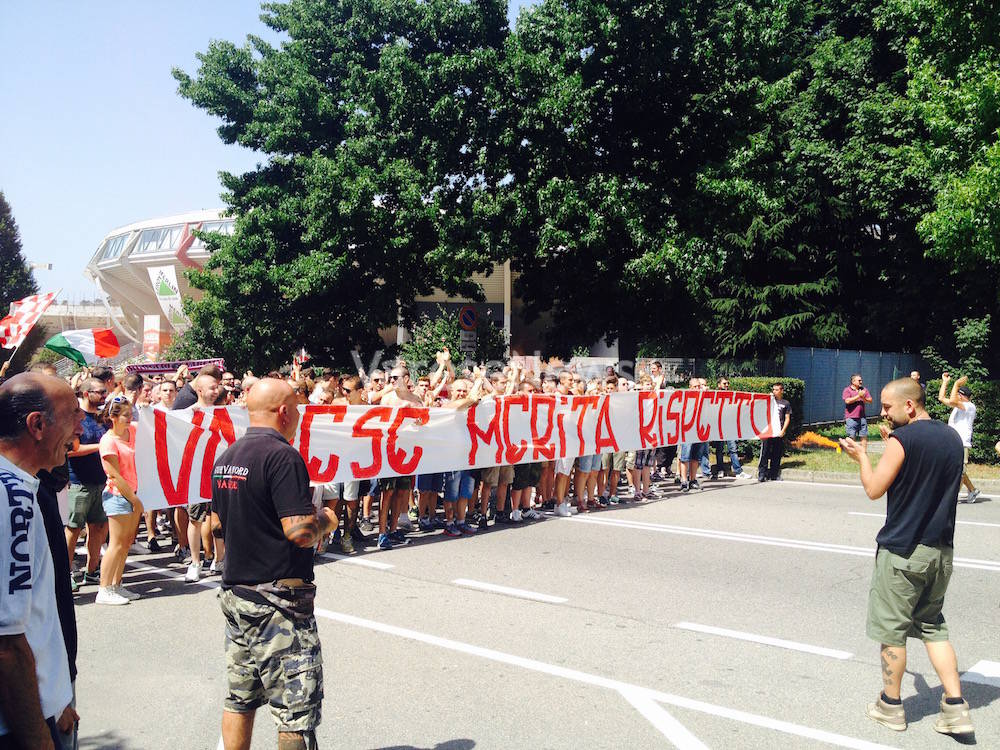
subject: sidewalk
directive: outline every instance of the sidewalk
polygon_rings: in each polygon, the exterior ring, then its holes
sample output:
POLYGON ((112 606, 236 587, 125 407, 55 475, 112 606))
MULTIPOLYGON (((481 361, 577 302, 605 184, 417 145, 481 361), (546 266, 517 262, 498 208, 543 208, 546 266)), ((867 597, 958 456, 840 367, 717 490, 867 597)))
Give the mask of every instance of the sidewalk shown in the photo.
MULTIPOLYGON (((861 486, 859 472, 850 473, 814 471, 795 469, 782 469, 781 474, 783 479, 806 482, 847 484, 861 486)), ((976 487, 986 495, 1000 495, 1000 480, 972 479, 976 487)), ((747 469, 748 473, 754 473, 747 469)), ((965 493, 964 487, 961 492, 965 493)))

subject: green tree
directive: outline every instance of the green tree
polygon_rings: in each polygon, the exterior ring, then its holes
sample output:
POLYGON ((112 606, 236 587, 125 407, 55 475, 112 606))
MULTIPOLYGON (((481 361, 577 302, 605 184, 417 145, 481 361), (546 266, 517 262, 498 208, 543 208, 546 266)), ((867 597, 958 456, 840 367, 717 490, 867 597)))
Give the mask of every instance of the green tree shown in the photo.
POLYGON ((506 29, 506 5, 495 0, 434 0, 418 3, 411 0, 294 0, 264 4, 263 23, 285 37, 278 47, 251 36, 243 47, 215 41, 200 58, 197 77, 175 70, 181 96, 221 119, 220 138, 264 153, 266 161, 248 174, 222 176, 235 226, 233 236, 208 239, 213 254, 205 270, 189 274, 193 284, 206 292, 203 299, 186 307, 195 325, 189 337, 198 347, 225 355, 236 366, 262 370, 287 361, 291 352, 304 345, 322 359, 336 361, 357 344, 368 350, 379 346, 378 330, 416 319, 415 297, 436 289, 481 298, 483 292, 470 278, 493 267, 488 248, 473 216, 496 134, 497 75, 506 29))
MULTIPOLYGON (((449 349, 453 362, 460 364, 466 357, 461 351, 461 329, 457 316, 439 307, 436 314, 423 316, 410 328, 410 340, 399 347, 399 357, 405 359, 413 374, 425 374, 435 369, 435 355, 445 347, 449 349)), ((476 351, 469 357, 477 363, 504 361, 507 355, 508 345, 505 331, 488 319, 482 319, 478 325, 476 351)))
POLYGON ((0 312, 0 317, 6 316, 10 303, 28 296, 38 293, 38 287, 26 260, 23 255, 20 233, 11 208, 3 192, 0 190, 0 312))

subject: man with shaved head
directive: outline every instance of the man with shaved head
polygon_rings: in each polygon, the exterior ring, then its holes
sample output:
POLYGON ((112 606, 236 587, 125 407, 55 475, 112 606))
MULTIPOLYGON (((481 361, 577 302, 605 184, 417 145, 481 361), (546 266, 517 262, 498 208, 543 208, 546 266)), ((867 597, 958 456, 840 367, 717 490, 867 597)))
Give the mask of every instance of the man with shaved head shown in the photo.
POLYGON ((216 462, 212 476, 213 534, 225 540, 227 551, 220 602, 226 621, 226 652, 228 691, 224 704, 222 735, 226 750, 250 748, 255 709, 267 703, 277 726, 280 750, 315 747, 314 731, 320 722, 323 691, 322 656, 314 612, 313 546, 336 526, 336 514, 326 506, 314 512, 305 461, 292 445, 300 419, 295 391, 281 379, 262 378, 247 397, 250 426, 245 435, 228 448, 216 462))
POLYGON ((864 444, 847 437, 839 441, 846 453, 860 465, 861 481, 872 501, 888 493, 886 521, 876 538, 878 547, 869 596, 867 634, 881 645, 883 689, 876 701, 867 705, 867 716, 894 731, 906 730, 906 720, 900 694, 902 678, 906 669, 906 638, 917 637, 923 641, 932 664, 943 685, 939 716, 934 727, 941 734, 968 735, 974 731, 968 703, 963 700, 955 652, 950 643, 942 609, 952 568, 957 498, 963 470, 963 441, 947 424, 931 419, 925 408, 925 394, 918 381, 905 377, 888 383, 881 393, 882 416, 892 426, 879 426, 886 445, 882 460, 872 469, 864 444))
POLYGON ((39 484, 37 473, 64 465, 67 452, 82 433, 82 412, 72 389, 60 379, 29 372, 11 378, 0 385, 0 747, 51 748, 62 744, 57 732, 67 732, 79 718, 71 707, 73 698, 67 653, 58 615, 53 561, 37 495, 39 484))

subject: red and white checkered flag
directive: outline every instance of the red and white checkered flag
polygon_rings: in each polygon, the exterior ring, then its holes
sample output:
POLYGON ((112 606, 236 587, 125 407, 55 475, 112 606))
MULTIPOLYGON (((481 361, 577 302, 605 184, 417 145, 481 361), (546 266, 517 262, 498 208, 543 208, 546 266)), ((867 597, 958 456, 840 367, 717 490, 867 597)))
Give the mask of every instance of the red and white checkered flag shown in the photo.
POLYGON ((9 315, 0 320, 0 347, 7 348, 16 348, 21 345, 34 325, 48 306, 52 303, 59 291, 30 296, 11 303, 9 315))

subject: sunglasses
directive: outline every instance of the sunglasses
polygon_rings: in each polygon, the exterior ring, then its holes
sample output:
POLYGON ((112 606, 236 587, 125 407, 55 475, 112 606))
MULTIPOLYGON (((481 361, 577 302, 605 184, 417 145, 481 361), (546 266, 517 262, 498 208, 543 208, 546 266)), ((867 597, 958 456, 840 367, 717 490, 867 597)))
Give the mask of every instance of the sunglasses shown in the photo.
POLYGON ((105 389, 101 390, 91 390, 87 392, 92 393, 93 393, 101 395, 105 395, 109 392, 105 389))
POLYGON ((384 382, 384 378, 374 378, 373 377, 372 382, 379 383, 384 382))
POLYGON ((403 376, 397 376, 393 375, 395 376, 390 376, 389 379, 390 382, 394 382, 401 378, 403 376))

